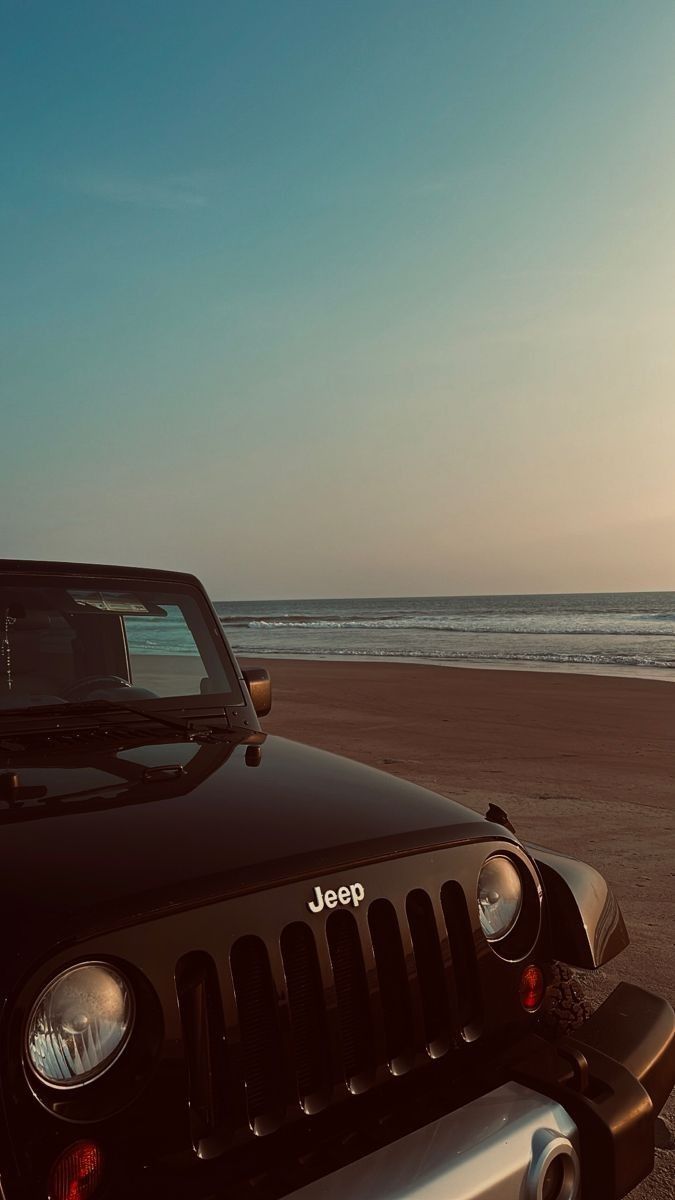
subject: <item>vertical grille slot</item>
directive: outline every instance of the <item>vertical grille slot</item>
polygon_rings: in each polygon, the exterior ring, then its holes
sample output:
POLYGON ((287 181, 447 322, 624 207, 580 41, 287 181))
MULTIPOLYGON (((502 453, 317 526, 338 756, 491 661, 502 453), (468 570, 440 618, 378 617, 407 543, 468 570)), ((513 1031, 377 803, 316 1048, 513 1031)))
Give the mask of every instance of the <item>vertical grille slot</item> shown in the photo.
POLYGON ((382 899, 373 902, 369 907, 368 918, 378 977, 388 1060, 394 1073, 401 1074, 412 1066, 414 1055, 413 1022, 408 978, 405 958, 396 911, 389 901, 382 899))
POLYGON ((464 892, 459 883, 453 881, 444 883, 441 892, 441 900, 452 956, 460 1026, 465 1039, 471 1041, 479 1035, 481 1022, 481 1003, 477 965, 472 928, 464 892))
POLYGON ((255 936, 244 936, 235 943, 231 952, 231 965, 238 1013, 247 1106, 250 1124, 254 1131, 261 1134, 270 1132, 282 1122, 285 1111, 285 1076, 277 997, 265 943, 255 936))
POLYGON ((287 987, 294 1052, 295 1071, 300 1098, 306 1111, 317 1112, 327 1101, 331 1080, 329 1044, 320 967, 314 937, 307 925, 299 922, 286 926, 281 937, 281 950, 287 987))
POLYGON ((336 993, 339 1029, 345 1078, 353 1090, 359 1090, 363 1077, 372 1071, 374 1065, 373 1036, 367 981, 357 925, 352 915, 346 912, 336 912, 329 916, 326 927, 336 993))
POLYGON ((186 1055, 188 1076, 188 1093, 192 1142, 197 1153, 205 1157, 210 1157, 208 1142, 215 1135, 223 1133, 228 1122, 224 1098, 231 1094, 224 1036, 224 1022, 217 973, 213 960, 206 953, 194 952, 183 956, 176 968, 176 987, 186 1055))
POLYGON ((408 894, 406 907, 416 962, 423 1013, 426 1041, 430 1055, 435 1059, 446 1053, 450 1046, 450 1024, 447 985, 433 904, 428 894, 420 888, 408 894))

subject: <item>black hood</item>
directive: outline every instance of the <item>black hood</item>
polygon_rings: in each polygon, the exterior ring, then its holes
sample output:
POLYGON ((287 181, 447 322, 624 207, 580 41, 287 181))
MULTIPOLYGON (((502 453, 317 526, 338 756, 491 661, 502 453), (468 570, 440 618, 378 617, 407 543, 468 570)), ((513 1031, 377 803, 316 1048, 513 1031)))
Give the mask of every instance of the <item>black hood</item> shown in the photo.
POLYGON ((10 788, 7 773, 0 801, 0 911, 4 913, 3 959, 31 961, 70 941, 182 907, 370 861, 442 845, 512 835, 456 803, 420 787, 346 759, 278 738, 249 734, 206 745, 173 741, 95 752, 79 749, 76 754, 20 755, 15 763, 3 762, 3 772, 16 771, 20 788, 10 788))

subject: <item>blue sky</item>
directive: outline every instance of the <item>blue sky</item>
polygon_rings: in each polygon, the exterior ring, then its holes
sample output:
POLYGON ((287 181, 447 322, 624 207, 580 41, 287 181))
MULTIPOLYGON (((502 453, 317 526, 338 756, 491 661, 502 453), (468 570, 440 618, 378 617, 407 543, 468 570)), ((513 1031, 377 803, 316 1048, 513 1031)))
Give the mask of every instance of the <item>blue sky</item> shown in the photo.
POLYGON ((438 3, 427 0, 134 1, 61 3, 0 0, 0 109, 2 113, 2 461, 0 554, 141 563, 195 570, 222 597, 675 588, 675 416, 674 75, 675 8, 669 3, 438 3))

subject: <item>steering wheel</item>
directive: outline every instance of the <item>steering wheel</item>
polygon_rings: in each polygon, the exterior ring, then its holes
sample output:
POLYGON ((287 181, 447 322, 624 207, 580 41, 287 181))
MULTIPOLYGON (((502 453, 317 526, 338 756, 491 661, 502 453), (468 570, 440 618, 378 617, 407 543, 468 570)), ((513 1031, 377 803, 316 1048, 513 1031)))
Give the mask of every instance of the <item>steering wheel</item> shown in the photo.
POLYGON ((101 689, 123 687, 127 688, 131 686, 128 680, 115 675, 88 676, 73 685, 62 693, 64 699, 71 701, 86 699, 90 692, 97 689, 101 689))

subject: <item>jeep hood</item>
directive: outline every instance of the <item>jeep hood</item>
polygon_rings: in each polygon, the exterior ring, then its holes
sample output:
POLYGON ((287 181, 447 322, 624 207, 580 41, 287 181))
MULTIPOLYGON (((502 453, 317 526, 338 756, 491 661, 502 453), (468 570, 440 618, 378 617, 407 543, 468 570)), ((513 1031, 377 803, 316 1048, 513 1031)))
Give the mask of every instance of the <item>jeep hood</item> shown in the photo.
POLYGON ((4 915, 3 956, 31 957, 53 951, 57 945, 183 907, 304 877, 313 879, 335 869, 463 841, 496 838, 514 840, 511 834, 458 804, 418 786, 344 758, 275 737, 249 734, 205 746, 173 741, 95 752, 80 749, 70 755, 37 753, 28 763, 24 753, 11 768, 19 777, 20 788, 3 788, 0 804, 0 910, 4 915))

